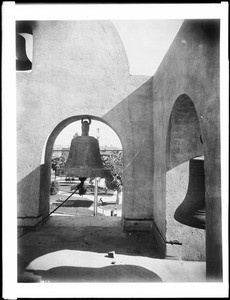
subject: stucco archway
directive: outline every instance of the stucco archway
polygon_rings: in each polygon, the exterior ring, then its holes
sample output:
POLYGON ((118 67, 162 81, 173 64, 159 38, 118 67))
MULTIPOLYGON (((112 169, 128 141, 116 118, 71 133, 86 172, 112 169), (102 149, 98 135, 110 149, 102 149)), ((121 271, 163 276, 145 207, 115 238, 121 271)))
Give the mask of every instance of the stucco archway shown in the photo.
POLYGON ((188 161, 188 160, 201 155, 204 155, 204 151, 202 141, 202 131, 199 120, 197 112, 194 103, 188 95, 182 93, 176 100, 172 108, 168 124, 167 140, 166 147, 166 156, 167 170, 169 170, 184 162, 188 161))
MULTIPOLYGON (((49 213, 50 188, 51 174, 51 166, 52 154, 54 143, 57 137, 62 130, 67 126, 72 123, 80 120, 83 118, 91 118, 92 120, 96 120, 101 122, 105 124, 111 128, 116 134, 119 138, 123 149, 123 145, 122 140, 120 137, 111 125, 106 121, 96 116, 88 115, 77 115, 68 118, 59 123, 53 130, 48 137, 44 146, 41 163, 40 190, 40 211, 43 211, 43 218, 47 216, 49 213)), ((125 155, 125 153, 122 154, 125 155)))
POLYGON ((182 244, 178 254, 182 259, 189 260, 194 260, 205 261, 205 230, 195 228, 181 224, 174 219, 174 213, 177 208, 183 201, 187 193, 189 178, 189 161, 196 157, 205 155, 204 154, 202 132, 196 108, 193 102, 189 96, 185 94, 178 97, 173 106, 171 112, 168 125, 167 141, 166 146, 166 160, 167 164, 166 181, 166 221, 167 225, 166 230, 166 241, 177 241, 182 244))

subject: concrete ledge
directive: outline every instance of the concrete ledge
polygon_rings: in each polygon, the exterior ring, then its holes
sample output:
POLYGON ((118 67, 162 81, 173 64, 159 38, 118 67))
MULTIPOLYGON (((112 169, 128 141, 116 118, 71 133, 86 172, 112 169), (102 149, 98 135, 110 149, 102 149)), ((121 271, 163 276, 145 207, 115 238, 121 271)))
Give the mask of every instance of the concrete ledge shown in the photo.
POLYGON ((178 260, 182 260, 182 244, 178 244, 167 242, 166 243, 166 249, 165 258, 168 259, 178 260))
POLYGON ((35 217, 34 216, 24 217, 18 217, 17 220, 17 226, 20 227, 27 227, 36 225, 36 224, 42 220, 42 215, 35 217))
POLYGON ((152 221, 151 226, 151 230, 150 230, 152 234, 154 239, 156 242, 160 252, 161 252, 163 257, 165 257, 166 253, 166 242, 160 232, 153 220, 152 221))
POLYGON ((146 231, 150 232, 152 220, 150 219, 124 219, 123 224, 124 227, 123 227, 125 231, 146 231))
POLYGON ((152 221, 151 226, 151 232, 153 235, 153 237, 156 242, 160 252, 161 252, 163 257, 166 259, 181 260, 182 258, 182 244, 177 241, 166 241, 161 234, 154 221, 152 221))

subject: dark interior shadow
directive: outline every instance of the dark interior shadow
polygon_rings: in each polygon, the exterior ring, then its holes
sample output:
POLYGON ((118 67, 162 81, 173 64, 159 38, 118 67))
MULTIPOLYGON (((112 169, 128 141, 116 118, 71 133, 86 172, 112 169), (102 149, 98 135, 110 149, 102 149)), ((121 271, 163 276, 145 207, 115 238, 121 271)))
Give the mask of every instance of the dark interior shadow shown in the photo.
POLYGON ((105 207, 109 205, 112 205, 116 204, 116 201, 111 202, 107 202, 103 200, 103 203, 99 205, 101 206, 104 206, 105 207))
MULTIPOLYGON (((155 273, 145 268, 139 266, 131 265, 113 265, 100 268, 78 267, 72 267, 66 266, 53 268, 49 270, 45 271, 41 270, 37 270, 33 273, 28 276, 30 282, 32 277, 33 279, 33 274, 37 277, 40 275, 41 281, 52 282, 162 282, 162 279, 155 273)), ((23 277, 23 282, 26 282, 26 276, 23 277)))

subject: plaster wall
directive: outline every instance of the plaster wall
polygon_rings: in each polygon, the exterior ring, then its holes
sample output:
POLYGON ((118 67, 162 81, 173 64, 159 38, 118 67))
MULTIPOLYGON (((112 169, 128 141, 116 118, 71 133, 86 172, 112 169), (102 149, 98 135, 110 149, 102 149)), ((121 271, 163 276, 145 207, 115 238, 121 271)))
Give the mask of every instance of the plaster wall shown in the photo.
POLYGON ((121 138, 124 152, 124 163, 123 178, 124 182, 123 197, 123 205, 124 219, 136 219, 147 220, 152 219, 152 198, 153 158, 152 151, 153 145, 152 126, 153 122, 152 115, 152 80, 150 79, 121 102, 106 114, 102 118, 110 123, 121 138))
MULTIPOLYGON (((179 32, 153 78, 153 124, 154 128, 153 137, 154 142, 153 146, 154 164, 153 197, 154 201, 153 208, 153 215, 154 221, 163 239, 165 239, 167 230, 166 221, 166 188, 167 154, 167 138, 169 121, 173 106, 176 100, 182 95, 186 95, 191 99, 194 104, 197 114, 203 139, 203 145, 205 161, 206 214, 206 251, 207 275, 211 278, 216 278, 220 279, 222 275, 222 255, 221 212, 221 204, 220 157, 220 114, 219 107, 220 103, 219 88, 219 20, 187 20, 183 24, 179 32)), ((186 153, 186 143, 181 142, 177 150, 181 153, 186 153)), ((175 166, 185 161, 182 154, 181 159, 177 156, 177 160, 171 161, 171 164, 175 166)), ((198 149, 194 147, 193 151, 190 149, 190 158, 195 157, 198 149)))
POLYGON ((146 195, 144 187, 141 195, 144 204, 138 209, 139 204, 135 203, 140 200, 133 198, 133 189, 138 181, 142 187, 146 184, 138 174, 138 168, 142 169, 148 164, 142 154, 149 156, 149 150, 142 149, 143 144, 148 140, 152 140, 152 125, 148 122, 152 120, 151 111, 151 88, 142 89, 133 96, 127 97, 150 78, 146 76, 130 76, 128 62, 121 40, 114 27, 110 21, 40 21, 31 23, 33 35, 33 59, 31 72, 17 72, 17 109, 18 171, 18 215, 19 219, 43 217, 49 213, 49 182, 45 181, 49 177, 52 147, 56 137, 65 126, 85 115, 89 115, 104 121, 117 131, 123 145, 128 175, 134 175, 134 183, 130 177, 126 183, 127 188, 124 197, 128 199, 125 205, 125 215, 135 217, 148 217, 152 212, 149 208, 149 199, 146 195), (148 111, 146 119, 141 123, 146 110, 148 111), (117 113, 114 117, 110 111, 117 113), (42 160, 42 152, 46 153, 42 160), (131 166, 138 161, 137 166, 131 166))

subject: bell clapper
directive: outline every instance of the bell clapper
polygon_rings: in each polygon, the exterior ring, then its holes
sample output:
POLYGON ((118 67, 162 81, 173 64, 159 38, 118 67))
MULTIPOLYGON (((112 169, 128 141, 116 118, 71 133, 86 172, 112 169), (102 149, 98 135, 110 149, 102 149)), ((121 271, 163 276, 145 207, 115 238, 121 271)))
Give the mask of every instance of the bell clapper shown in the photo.
POLYGON ((84 177, 79 177, 80 183, 78 186, 79 194, 80 195, 81 195, 85 194, 86 190, 84 187, 84 181, 88 178, 84 177))

